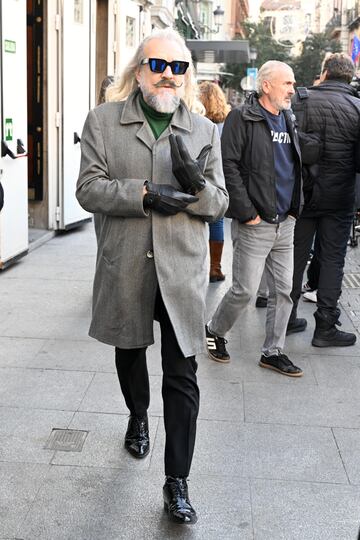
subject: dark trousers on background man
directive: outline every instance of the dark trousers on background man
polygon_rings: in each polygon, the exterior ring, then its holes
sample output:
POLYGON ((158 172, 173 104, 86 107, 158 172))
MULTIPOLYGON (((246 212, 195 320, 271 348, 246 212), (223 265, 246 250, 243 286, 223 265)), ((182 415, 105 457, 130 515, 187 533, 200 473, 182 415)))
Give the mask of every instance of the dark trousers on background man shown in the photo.
MULTIPOLYGON (((199 392, 196 375, 197 367, 195 356, 185 358, 180 349, 170 320, 161 296, 158 290, 156 301, 154 318, 159 322, 161 331, 161 349, 163 374, 162 391, 166 437, 165 450, 165 476, 187 477, 190 470, 195 442, 196 430, 196 423, 199 407, 199 392)), ((115 349, 116 367, 122 392, 127 406, 131 414, 141 418, 146 415, 150 400, 149 378, 146 361, 146 347, 135 349, 115 349)))
POLYGON ((320 269, 317 296, 317 305, 319 310, 335 310, 341 291, 346 251, 353 217, 353 213, 343 213, 335 212, 331 214, 318 215, 313 217, 301 216, 296 223, 294 234, 294 264, 293 285, 291 296, 294 305, 290 321, 296 316, 296 310, 301 293, 303 276, 310 252, 315 232, 319 246, 319 255, 320 269))

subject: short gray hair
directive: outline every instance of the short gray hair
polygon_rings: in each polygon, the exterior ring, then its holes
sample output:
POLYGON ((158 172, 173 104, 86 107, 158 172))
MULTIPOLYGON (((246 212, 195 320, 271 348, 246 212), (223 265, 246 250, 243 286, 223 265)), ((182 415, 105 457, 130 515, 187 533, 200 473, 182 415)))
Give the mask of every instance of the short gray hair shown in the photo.
POLYGON ((289 69, 293 69, 289 65, 283 62, 275 60, 269 60, 262 65, 259 70, 256 81, 256 89, 259 96, 261 96, 263 93, 262 87, 265 80, 269 80, 271 81, 278 70, 285 67, 289 69))

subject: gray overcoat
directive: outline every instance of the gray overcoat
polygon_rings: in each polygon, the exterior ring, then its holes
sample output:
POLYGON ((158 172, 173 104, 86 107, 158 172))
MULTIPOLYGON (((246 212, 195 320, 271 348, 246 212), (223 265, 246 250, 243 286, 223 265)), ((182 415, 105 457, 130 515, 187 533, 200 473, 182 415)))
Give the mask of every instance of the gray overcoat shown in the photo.
POLYGON ((197 354, 204 350, 204 316, 209 267, 208 254, 208 229, 206 222, 216 221, 224 215, 229 203, 223 175, 218 130, 208 119, 189 112, 183 101, 173 115, 170 125, 156 141, 140 106, 138 90, 124 102, 104 103, 88 113, 81 139, 82 156, 76 195, 81 206, 89 212, 100 214, 97 262, 94 282, 92 319, 89 335, 102 342, 127 349, 144 347, 153 343, 153 321, 156 292, 159 287, 180 347, 185 357, 197 354), (169 133, 180 134, 193 158, 197 157, 201 149, 207 144, 213 144, 205 167, 206 187, 198 195, 199 201, 190 205, 183 211, 174 216, 165 216, 157 212, 144 212, 142 192, 145 180, 171 185, 182 190, 172 173, 169 133))

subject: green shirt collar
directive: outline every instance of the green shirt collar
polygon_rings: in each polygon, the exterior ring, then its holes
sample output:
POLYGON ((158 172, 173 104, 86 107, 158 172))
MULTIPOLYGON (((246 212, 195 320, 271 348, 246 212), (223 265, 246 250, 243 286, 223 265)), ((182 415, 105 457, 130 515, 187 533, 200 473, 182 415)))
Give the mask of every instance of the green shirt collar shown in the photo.
POLYGON ((140 95, 139 93, 141 107, 146 117, 150 118, 155 121, 160 120, 158 121, 162 121, 166 120, 170 121, 173 115, 173 113, 165 113, 159 112, 154 109, 149 105, 146 103, 143 97, 143 95, 140 91, 140 95))

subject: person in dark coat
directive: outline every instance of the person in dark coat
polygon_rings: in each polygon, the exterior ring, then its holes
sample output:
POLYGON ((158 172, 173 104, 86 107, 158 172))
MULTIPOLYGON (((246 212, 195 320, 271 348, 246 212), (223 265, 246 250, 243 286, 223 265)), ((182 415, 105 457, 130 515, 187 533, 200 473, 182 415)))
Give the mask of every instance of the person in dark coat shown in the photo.
POLYGON ((165 432, 165 483, 163 489, 164 505, 171 520, 181 524, 194 523, 198 517, 189 499, 187 483, 194 449, 199 402, 196 354, 205 350, 205 302, 208 280, 207 222, 216 221, 224 215, 228 201, 222 169, 219 134, 215 124, 192 111, 196 104, 197 88, 190 52, 179 34, 170 28, 155 32, 144 39, 118 81, 107 89, 107 102, 89 112, 81 139, 82 157, 76 195, 83 208, 100 216, 97 259, 94 283, 92 320, 89 334, 100 341, 114 346, 116 367, 121 389, 130 415, 124 446, 134 458, 143 458, 150 453, 148 411, 150 396, 145 349, 154 342, 154 318, 160 323, 163 378, 162 385, 165 432))
POLYGON ((321 145, 321 151, 317 163, 308 168, 304 180, 304 189, 305 203, 303 212, 295 227, 294 240, 294 263, 293 286, 291 296, 294 303, 288 326, 288 333, 299 332, 305 329, 307 320, 297 317, 297 308, 301 291, 303 275, 309 255, 315 232, 319 248, 319 275, 317 291, 317 309, 314 314, 316 325, 312 341, 313 346, 321 347, 354 345, 356 338, 355 334, 338 330, 340 311, 337 304, 340 297, 347 244, 354 215, 356 172, 359 172, 360 158, 359 148, 360 132, 360 101, 350 83, 355 71, 354 65, 350 57, 342 53, 334 53, 327 57, 323 63, 320 84, 309 88, 305 96, 298 95, 294 98, 292 106, 297 119, 299 132, 317 135, 321 145))
POLYGON ((229 195, 229 208, 226 216, 232 218, 231 226, 233 245, 233 279, 231 288, 226 293, 206 327, 209 358, 219 362, 229 362, 230 356, 226 349, 226 335, 243 311, 255 297, 265 268, 269 291, 266 322, 266 337, 261 351, 260 366, 291 377, 300 377, 304 373, 284 353, 285 334, 292 305, 290 296, 293 270, 293 235, 295 222, 302 205, 302 185, 300 147, 292 113, 290 109, 295 80, 293 70, 284 62, 268 61, 259 69, 257 80, 257 93, 252 95, 247 102, 230 112, 225 121, 221 140, 225 180, 229 195))

